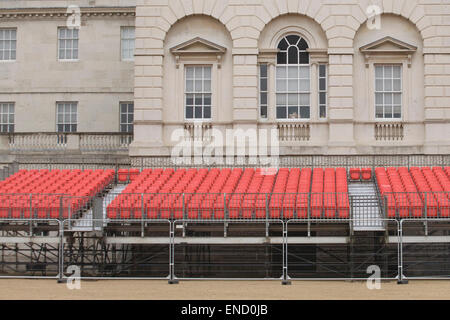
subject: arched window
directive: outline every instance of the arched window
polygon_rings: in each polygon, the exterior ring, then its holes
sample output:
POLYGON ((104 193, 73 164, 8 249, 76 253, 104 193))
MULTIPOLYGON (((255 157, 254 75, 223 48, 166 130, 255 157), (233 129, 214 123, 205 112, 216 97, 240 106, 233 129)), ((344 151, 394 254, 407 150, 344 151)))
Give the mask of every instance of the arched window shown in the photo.
POLYGON ((310 119, 310 71, 309 54, 306 50, 308 49, 308 44, 304 39, 297 35, 287 35, 279 42, 278 47, 279 51, 277 55, 276 80, 276 115, 277 119, 310 119))

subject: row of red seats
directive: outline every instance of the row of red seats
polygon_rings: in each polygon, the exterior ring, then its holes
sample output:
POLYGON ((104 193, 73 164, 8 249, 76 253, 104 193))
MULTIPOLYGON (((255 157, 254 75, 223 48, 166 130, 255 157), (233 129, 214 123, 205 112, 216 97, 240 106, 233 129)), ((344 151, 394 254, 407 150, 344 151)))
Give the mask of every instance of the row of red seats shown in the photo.
POLYGON ((245 169, 241 178, 233 194, 232 195, 228 204, 229 212, 229 218, 238 218, 243 199, 245 194, 246 194, 256 170, 249 168, 245 169))
POLYGON ((346 169, 342 168, 336 170, 329 168, 325 170, 319 168, 314 170, 315 178, 311 169, 307 168, 301 170, 297 168, 291 169, 281 168, 276 175, 265 172, 261 169, 199 169, 189 169, 144 170, 139 177, 135 180, 109 205, 107 210, 109 218, 136 219, 142 218, 142 211, 145 217, 166 219, 170 218, 181 219, 184 213, 191 219, 224 219, 225 207, 228 208, 229 217, 233 219, 266 218, 268 209, 270 219, 287 218, 307 218, 310 204, 312 209, 311 216, 317 218, 335 218, 337 211, 340 218, 347 218, 349 214, 349 207, 346 169), (311 195, 311 204, 309 194, 313 189, 316 194, 311 195), (328 194, 324 197, 323 193, 324 187, 328 194), (127 193, 139 192, 144 194, 129 194, 127 193), (311 188, 311 182, 316 185, 311 188), (340 193, 336 198, 336 192, 340 193))
POLYGON ((450 182, 449 177, 443 169, 438 167, 432 169, 427 167, 422 168, 412 167, 408 170, 405 166, 398 168, 376 168, 376 177, 379 189, 388 210, 388 217, 392 218, 395 217, 406 218, 410 217, 417 218, 425 216, 430 217, 450 217, 450 202, 449 193, 450 182))
MULTIPOLYGON (((285 168, 281 168, 278 172, 275 183, 272 193, 269 206, 270 214, 271 218, 280 218, 282 215, 284 200, 287 184, 289 179, 290 173, 289 169, 285 168)), ((293 183, 291 178, 290 184, 293 183)))
POLYGON ((118 172, 118 180, 119 182, 123 182, 134 181, 138 177, 140 173, 139 169, 119 169, 118 172))
POLYGON ((0 218, 30 218, 30 217, 42 219, 50 218, 54 219, 62 217, 64 218, 73 217, 82 209, 85 208, 91 198, 99 193, 113 181, 115 172, 114 170, 51 170, 21 170, 15 174, 0 182, 0 218))
POLYGON ((350 215, 350 210, 348 190, 347 173, 345 168, 337 168, 335 174, 336 172, 336 201, 338 214, 340 218, 348 218, 350 215))
POLYGON ((349 170, 350 174, 350 179, 353 180, 357 180, 370 181, 372 178, 372 169, 370 168, 352 168, 349 170))
POLYGON ((450 199, 449 201, 450 193, 447 191, 446 193, 445 191, 433 172, 429 167, 423 167, 422 171, 429 186, 431 190, 431 194, 429 196, 434 198, 436 200, 439 207, 439 211, 442 217, 450 217, 450 199))

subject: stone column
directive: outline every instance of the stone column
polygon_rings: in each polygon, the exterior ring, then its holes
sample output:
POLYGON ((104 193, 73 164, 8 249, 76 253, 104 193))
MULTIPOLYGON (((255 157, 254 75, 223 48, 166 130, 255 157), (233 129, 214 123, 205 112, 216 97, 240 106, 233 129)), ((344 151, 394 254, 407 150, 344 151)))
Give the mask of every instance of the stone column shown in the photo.
POLYGON ((329 141, 328 145, 330 154, 352 154, 356 152, 355 148, 353 116, 353 85, 351 79, 354 71, 359 72, 353 69, 353 49, 336 50, 329 52, 329 108, 328 112, 329 126, 329 141))

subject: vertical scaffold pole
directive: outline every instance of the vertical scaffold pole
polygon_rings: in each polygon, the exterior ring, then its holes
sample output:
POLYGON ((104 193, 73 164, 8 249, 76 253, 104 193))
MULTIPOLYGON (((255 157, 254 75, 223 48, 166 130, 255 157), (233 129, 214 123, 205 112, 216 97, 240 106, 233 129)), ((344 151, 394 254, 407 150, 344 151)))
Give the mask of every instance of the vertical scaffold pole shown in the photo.
POLYGON ((174 244, 175 246, 174 237, 175 221, 169 221, 170 231, 169 252, 169 279, 168 283, 171 284, 177 284, 180 282, 175 278, 174 271, 174 244))
POLYGON ((288 229, 287 231, 288 226, 287 225, 288 223, 283 221, 282 223, 283 231, 282 243, 283 243, 282 247, 283 259, 283 270, 282 281, 282 285, 291 285, 291 282, 288 276, 288 268, 287 264, 288 262, 287 241, 287 237, 288 229))

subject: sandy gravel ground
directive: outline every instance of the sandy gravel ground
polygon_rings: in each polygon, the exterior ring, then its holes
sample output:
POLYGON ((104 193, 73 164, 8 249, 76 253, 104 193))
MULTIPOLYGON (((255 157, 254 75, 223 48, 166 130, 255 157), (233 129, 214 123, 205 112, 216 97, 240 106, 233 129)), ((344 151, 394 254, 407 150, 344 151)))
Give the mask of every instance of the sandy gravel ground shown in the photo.
POLYGON ((144 299, 149 300, 160 299, 164 300, 175 299, 192 299, 197 300, 220 299, 230 300, 237 299, 255 299, 259 300, 272 299, 278 300, 291 299, 332 299, 441 299, 450 300, 450 281, 423 281, 415 280, 406 285, 398 285, 394 282, 382 282, 380 290, 368 290, 365 282, 346 282, 294 281, 291 286, 283 286, 277 281, 184 281, 177 285, 168 285, 166 281, 103 280, 99 281, 81 281, 81 290, 69 290, 65 284, 59 284, 54 280, 22 280, 0 279, 0 299, 122 299, 144 299))

